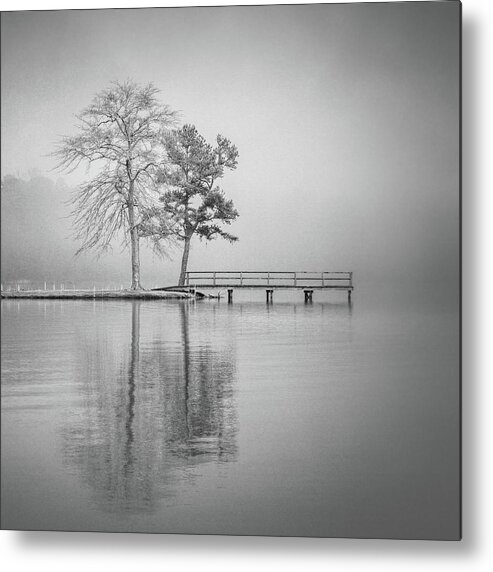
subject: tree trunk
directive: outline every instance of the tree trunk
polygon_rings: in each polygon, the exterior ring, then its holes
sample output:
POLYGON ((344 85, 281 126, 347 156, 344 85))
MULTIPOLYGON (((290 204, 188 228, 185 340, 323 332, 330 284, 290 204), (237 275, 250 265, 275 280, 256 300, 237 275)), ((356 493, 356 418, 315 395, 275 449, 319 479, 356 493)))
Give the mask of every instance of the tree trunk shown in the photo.
POLYGON ((139 243, 139 237, 138 230, 135 223, 134 192, 134 181, 130 180, 129 185, 128 210, 130 231, 131 251, 132 282, 131 287, 132 290, 138 290, 142 288, 140 282, 140 266, 139 243))
POLYGON ((185 286, 185 275, 187 268, 190 247, 191 235, 185 238, 184 250, 182 256, 181 269, 180 276, 178 286, 185 286))
POLYGON ((136 391, 136 384, 138 380, 139 366, 140 317, 140 301, 134 300, 132 303, 132 317, 131 340, 130 361, 128 377, 127 408, 125 422, 126 440, 124 452, 124 457, 125 461, 124 468, 126 474, 132 468, 135 458, 133 449, 134 437, 134 427, 136 391))

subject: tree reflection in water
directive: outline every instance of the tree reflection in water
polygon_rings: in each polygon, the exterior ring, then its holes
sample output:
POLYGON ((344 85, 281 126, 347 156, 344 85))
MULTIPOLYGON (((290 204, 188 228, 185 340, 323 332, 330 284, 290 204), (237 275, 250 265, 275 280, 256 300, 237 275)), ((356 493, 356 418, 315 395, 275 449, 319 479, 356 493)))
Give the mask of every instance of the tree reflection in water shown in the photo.
MULTIPOLYGON (((149 334, 147 321, 153 319, 147 307, 145 320, 141 318, 142 302, 134 301, 131 308, 131 326, 130 343, 123 338, 121 324, 106 324, 76 349, 81 360, 78 366, 79 388, 83 402, 77 410, 78 415, 69 415, 63 431, 65 465, 93 489, 98 507, 108 511, 151 512, 160 498, 173 497, 175 489, 185 483, 191 486, 200 475, 199 467, 204 463, 221 463, 235 461, 237 454, 236 436, 238 425, 234 395, 235 373, 235 353, 231 341, 209 337, 203 341, 204 332, 215 327, 191 326, 191 313, 189 303, 180 303, 179 307, 162 307, 167 319, 149 334), (145 344, 141 338, 141 325, 145 330, 145 344), (199 340, 194 344, 194 331, 199 340)), ((128 323, 128 314, 125 310, 123 316, 128 323)))

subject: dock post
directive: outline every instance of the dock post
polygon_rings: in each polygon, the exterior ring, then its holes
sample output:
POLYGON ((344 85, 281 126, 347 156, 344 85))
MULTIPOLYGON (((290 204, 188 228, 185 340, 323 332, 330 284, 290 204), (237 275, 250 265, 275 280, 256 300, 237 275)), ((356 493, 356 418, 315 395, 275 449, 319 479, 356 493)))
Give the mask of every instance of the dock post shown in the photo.
POLYGON ((266 303, 269 304, 273 303, 273 289, 267 289, 266 292, 266 303))
POLYGON ((304 298, 305 304, 314 302, 313 301, 313 290, 304 290, 304 298))
POLYGON ((233 289, 228 289, 228 304, 231 304, 233 301, 233 289))
POLYGON ((348 290, 348 303, 351 303, 351 299, 352 291, 350 290, 348 290))

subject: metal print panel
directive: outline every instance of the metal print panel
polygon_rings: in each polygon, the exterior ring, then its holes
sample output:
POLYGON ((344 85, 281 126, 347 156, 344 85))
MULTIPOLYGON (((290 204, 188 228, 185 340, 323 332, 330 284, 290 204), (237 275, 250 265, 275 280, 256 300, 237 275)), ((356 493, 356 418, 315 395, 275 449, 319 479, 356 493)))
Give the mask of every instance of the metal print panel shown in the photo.
POLYGON ((1 16, 2 182, 1 525, 3 529, 460 540, 460 3, 433 2, 11 12, 1 16))

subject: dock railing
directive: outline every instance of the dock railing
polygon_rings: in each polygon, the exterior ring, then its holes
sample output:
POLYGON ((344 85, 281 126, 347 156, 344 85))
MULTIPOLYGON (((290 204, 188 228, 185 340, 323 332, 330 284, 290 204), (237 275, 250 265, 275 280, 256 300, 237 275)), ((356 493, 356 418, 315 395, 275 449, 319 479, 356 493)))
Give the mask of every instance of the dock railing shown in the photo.
POLYGON ((296 271, 285 272, 275 271, 187 271, 185 277, 185 287, 204 288, 263 288, 267 287, 274 288, 319 289, 330 289, 353 290, 353 272, 332 272, 328 271, 318 272, 296 271))

